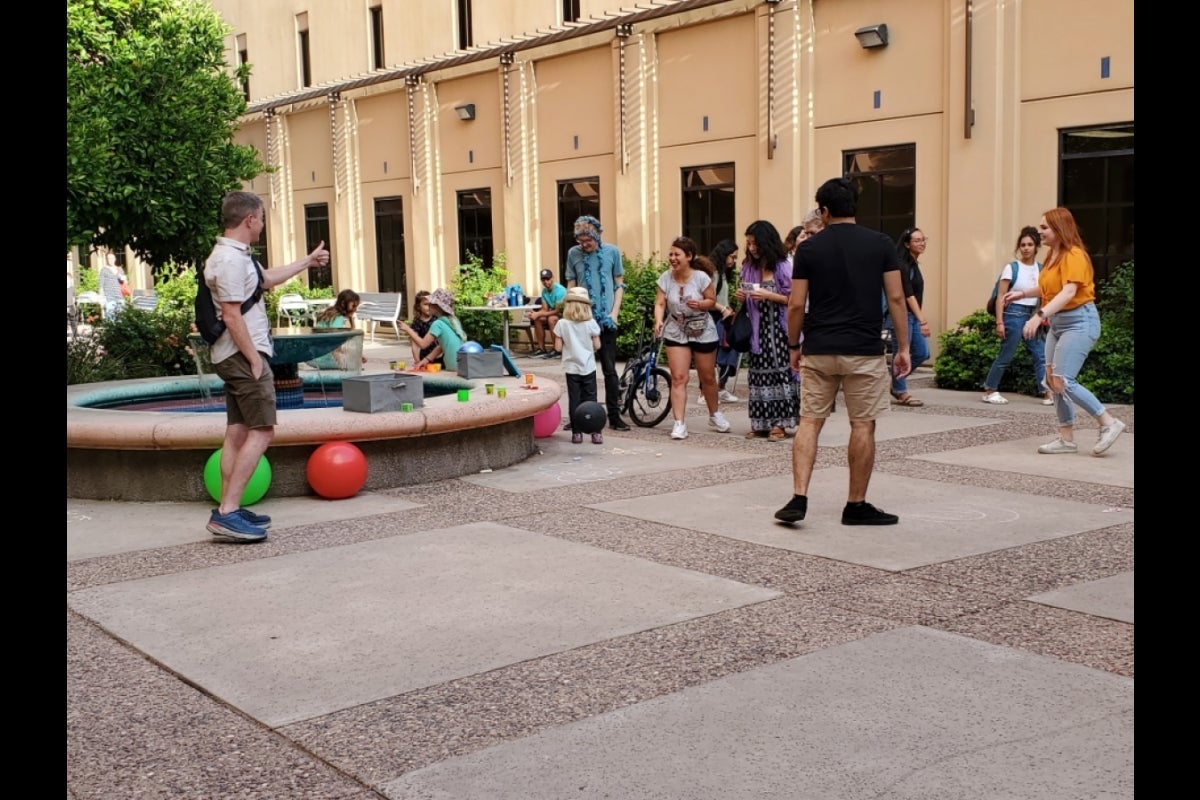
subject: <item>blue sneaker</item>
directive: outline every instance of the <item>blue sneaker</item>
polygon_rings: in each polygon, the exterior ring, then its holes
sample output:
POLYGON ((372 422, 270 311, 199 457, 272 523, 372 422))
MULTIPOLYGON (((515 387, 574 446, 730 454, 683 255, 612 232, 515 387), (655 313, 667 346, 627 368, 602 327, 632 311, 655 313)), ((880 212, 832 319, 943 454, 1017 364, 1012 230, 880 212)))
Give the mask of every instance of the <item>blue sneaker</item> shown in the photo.
POLYGON ((246 543, 263 541, 268 537, 265 529, 250 523, 236 511, 223 515, 219 513, 219 509, 213 509, 207 529, 217 540, 246 543))
POLYGON ((268 515, 258 514, 246 508, 239 508, 233 513, 240 516, 252 525, 266 529, 271 528, 271 519, 268 515))

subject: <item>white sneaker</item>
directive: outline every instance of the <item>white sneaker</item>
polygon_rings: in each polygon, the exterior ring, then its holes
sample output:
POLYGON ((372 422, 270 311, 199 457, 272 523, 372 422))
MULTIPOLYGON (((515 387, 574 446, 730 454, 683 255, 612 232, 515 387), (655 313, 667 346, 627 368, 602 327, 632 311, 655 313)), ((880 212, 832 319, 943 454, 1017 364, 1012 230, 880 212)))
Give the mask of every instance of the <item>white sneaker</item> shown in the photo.
POLYGON ((686 423, 687 422, 680 420, 674 422, 674 424, 671 435, 671 439, 681 440, 687 438, 688 434, 686 423))
POLYGON ((1000 405, 1009 403, 1009 401, 1001 395, 1000 395, 998 391, 993 391, 984 395, 981 402, 1000 405))
POLYGON ((1078 452, 1078 445, 1074 442, 1069 442, 1065 441, 1060 438, 1057 438, 1051 442, 1042 445, 1038 447, 1038 453, 1043 454, 1073 454, 1078 452))
POLYGON ((1113 424, 1100 428, 1099 437, 1097 443, 1092 451, 1094 455, 1099 455, 1105 452, 1115 441, 1125 429, 1127 425, 1119 420, 1115 420, 1113 424))
POLYGON ((709 416, 709 426, 723 433, 729 431, 731 426, 729 422, 725 417, 722 412, 717 411, 709 416))
POLYGON ((736 402, 740 402, 739 398, 731 392, 723 389, 719 393, 719 400, 722 402, 727 402, 731 403, 736 402))
POLYGON ((703 394, 702 394, 698 396, 697 400, 697 404, 702 405, 706 402, 703 394))

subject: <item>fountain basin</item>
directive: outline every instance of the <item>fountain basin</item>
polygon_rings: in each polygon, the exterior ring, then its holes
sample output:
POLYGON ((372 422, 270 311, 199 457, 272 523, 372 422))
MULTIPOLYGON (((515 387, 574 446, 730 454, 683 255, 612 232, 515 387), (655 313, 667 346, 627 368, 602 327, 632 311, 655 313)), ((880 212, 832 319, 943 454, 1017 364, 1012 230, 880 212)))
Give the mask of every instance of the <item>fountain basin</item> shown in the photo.
MULTIPOLYGON (((518 463, 536 452, 532 417, 560 400, 561 387, 551 381, 540 379, 538 389, 526 390, 520 378, 506 377, 487 380, 508 389, 506 398, 485 394, 483 381, 466 381, 448 373, 443 379, 461 382, 469 391, 469 402, 459 402, 455 393, 425 399, 425 406, 411 412, 355 413, 338 408, 280 409, 273 442, 266 455, 273 472, 268 497, 313 495, 305 475, 308 457, 321 444, 330 441, 353 441, 368 458, 368 478, 364 489, 377 490, 452 478, 518 463)), ((67 386, 67 497, 140 501, 210 501, 203 479, 203 467, 211 453, 223 444, 225 413, 197 412, 128 411, 88 407, 121 399, 131 402, 151 396, 200 390, 204 381, 210 390, 222 385, 217 377, 155 378, 67 386)))

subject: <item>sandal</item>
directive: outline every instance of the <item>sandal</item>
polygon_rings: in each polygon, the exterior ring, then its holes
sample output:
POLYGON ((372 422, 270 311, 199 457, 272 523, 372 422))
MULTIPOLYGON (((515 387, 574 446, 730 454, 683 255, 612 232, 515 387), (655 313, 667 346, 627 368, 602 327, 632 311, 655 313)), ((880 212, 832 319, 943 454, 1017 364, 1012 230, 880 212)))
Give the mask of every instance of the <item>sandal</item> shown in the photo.
POLYGON ((897 405, 911 407, 919 407, 924 406, 924 402, 914 397, 907 393, 900 395, 893 394, 892 404, 897 405))
POLYGON ((744 437, 746 439, 764 438, 768 436, 767 432, 750 430, 746 433, 744 437))
POLYGON ((769 441, 775 442, 784 440, 786 437, 786 432, 781 428, 776 427, 772 428, 767 437, 769 441))

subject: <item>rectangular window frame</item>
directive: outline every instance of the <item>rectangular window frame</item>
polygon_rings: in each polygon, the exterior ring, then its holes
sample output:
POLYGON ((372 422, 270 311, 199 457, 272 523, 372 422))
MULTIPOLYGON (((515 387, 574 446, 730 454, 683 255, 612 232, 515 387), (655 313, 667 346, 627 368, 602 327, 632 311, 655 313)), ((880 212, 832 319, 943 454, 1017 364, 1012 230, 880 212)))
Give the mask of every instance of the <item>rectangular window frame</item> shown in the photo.
POLYGON ((481 187, 456 191, 456 213, 458 229, 459 251, 459 264, 469 263, 469 254, 474 254, 482 261, 484 269, 491 269, 494 261, 494 231, 492 215, 492 191, 490 187, 481 187))
POLYGON ((369 7, 371 39, 371 56, 372 70, 384 69, 386 65, 384 46, 383 9, 381 3, 369 7))
POLYGON ((312 86, 311 46, 307 11, 296 15, 297 45, 297 51, 299 74, 302 88, 307 88, 312 86))
POLYGON ((307 273, 309 288, 333 288, 334 267, 332 257, 334 250, 331 235, 329 203, 304 204, 306 253, 310 252, 323 240, 331 256, 329 263, 323 266, 316 265, 308 268, 307 273))
POLYGON ((894 240, 898 240, 903 231, 915 225, 917 143, 904 143, 843 151, 843 176, 854 184, 859 194, 857 223, 884 233, 894 240), (871 169, 855 168, 860 157, 867 157, 871 169))
POLYGON ((457 0, 457 35, 458 49, 465 50, 473 47, 472 0, 457 0))
POLYGON ((562 10, 562 22, 566 23, 579 21, 580 15, 580 0, 562 0, 561 8, 562 10))
POLYGON ((707 254, 723 239, 736 238, 739 233, 736 222, 736 162, 722 162, 713 164, 682 167, 680 171, 681 180, 680 199, 682 234, 694 240, 700 253, 707 254))
POLYGON ((1134 214, 1134 121, 1083 126, 1059 129, 1058 204, 1072 212, 1092 261, 1097 284, 1103 283, 1121 264, 1134 258, 1133 224, 1134 214), (1099 171, 1080 181, 1080 170, 1087 161, 1099 171), (1099 196, 1087 196, 1089 183, 1099 196))

